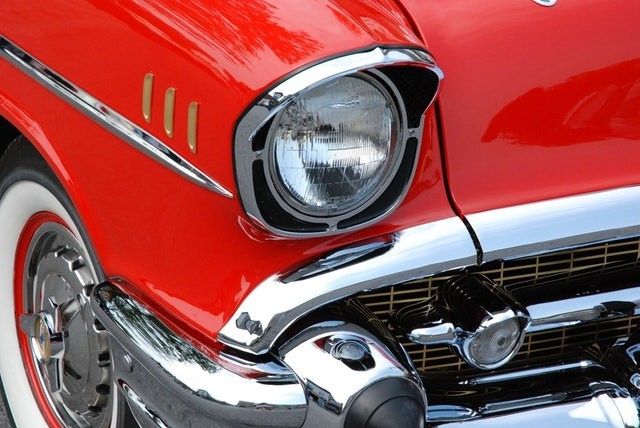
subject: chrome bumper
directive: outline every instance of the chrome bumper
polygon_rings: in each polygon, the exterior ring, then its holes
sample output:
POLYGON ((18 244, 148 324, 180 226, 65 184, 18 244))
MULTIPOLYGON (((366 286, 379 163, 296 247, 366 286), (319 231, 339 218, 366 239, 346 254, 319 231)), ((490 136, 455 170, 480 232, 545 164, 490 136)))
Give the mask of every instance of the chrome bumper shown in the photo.
POLYGON ((460 402, 476 401, 477 405, 433 405, 428 408, 428 422, 432 426, 455 427, 507 427, 516 426, 525 428, 547 426, 590 428, 601 427, 640 427, 640 397, 636 379, 638 367, 623 356, 629 349, 637 348, 638 344, 618 349, 618 357, 606 356, 599 362, 585 360, 569 363, 560 363, 556 366, 537 368, 467 380, 459 380, 455 392, 469 394, 467 398, 460 398, 460 402))
POLYGON ((479 428, 488 427, 494 428, 511 427, 517 426, 522 428, 535 427, 592 428, 614 427, 619 428, 630 428, 640 426, 638 415, 637 401, 629 396, 624 390, 615 385, 595 383, 594 387, 593 396, 589 399, 543 408, 522 411, 517 413, 501 416, 478 419, 465 422, 437 425, 441 427, 479 428))
MULTIPOLYGON (((360 426, 369 404, 354 417, 348 414, 365 390, 395 388, 390 379, 400 380, 412 386, 414 402, 424 405, 426 393, 439 387, 426 381, 425 387, 400 349, 381 336, 358 326, 361 319, 352 323, 332 318, 305 329, 281 347, 275 362, 257 364, 222 354, 211 359, 174 333, 138 303, 111 284, 103 284, 97 287, 92 297, 92 305, 98 317, 114 338, 112 346, 114 377, 141 427, 252 427, 341 427, 360 426), (326 338, 328 343, 336 338, 358 341, 365 344, 373 363, 367 366, 366 360, 356 369, 315 345, 326 338)), ((538 427, 545 423, 555 426, 588 428, 595 427, 640 427, 640 366, 640 332, 595 359, 496 374, 456 380, 453 395, 481 397, 477 406, 431 404, 417 421, 402 426, 448 426, 492 427, 507 426, 538 427)), ((396 419, 391 419, 388 426, 395 426, 396 419)))
POLYGON ((137 422, 143 427, 307 427, 360 426, 374 418, 383 419, 401 409, 404 413, 398 416, 405 426, 423 426, 426 414, 426 398, 420 379, 403 350, 384 338, 380 339, 362 327, 336 315, 308 327, 285 343, 274 358, 260 358, 263 363, 254 363, 221 353, 214 358, 209 357, 173 332, 140 304, 111 283, 103 283, 93 290, 91 302, 96 316, 113 337, 111 349, 115 382, 125 397, 137 422))
MULTIPOLYGON (((232 351, 209 357, 178 336, 143 307, 109 283, 95 288, 91 303, 98 318, 113 335, 114 376, 142 426, 339 426, 363 426, 363 420, 351 417, 360 397, 376 393, 390 378, 404 385, 398 396, 408 397, 420 420, 403 426, 439 425, 510 426, 538 427, 544 424, 585 428, 607 426, 640 426, 640 365, 640 334, 634 334, 591 359, 580 361, 547 361, 515 371, 488 372, 483 378, 421 379, 411 361, 387 330, 372 328, 374 317, 354 319, 335 317, 327 307, 347 304, 352 295, 434 275, 440 272, 459 272, 487 260, 505 259, 638 235, 640 226, 630 213, 637 212, 639 187, 498 210, 491 215, 471 215, 468 220, 480 243, 476 247, 465 226, 457 217, 427 224, 334 252, 296 272, 267 279, 250 294, 218 336, 232 351), (332 345, 342 340, 355 343, 361 356, 356 365, 342 358, 332 345), (532 233, 543 216, 547 227, 543 235, 532 233), (501 223, 493 218, 504 219, 510 232, 502 243, 501 223)), ((614 290, 572 294, 566 298, 537 303, 525 308, 532 321, 525 329, 530 332, 599 321, 640 312, 638 281, 614 290)), ((399 426, 394 412, 385 426, 399 426)), ((437 335, 429 330, 423 340, 432 342, 437 335)), ((382 409, 380 396, 371 402, 382 409)))
POLYGON ((112 361, 116 382, 124 394, 137 421, 143 427, 300 427, 304 421, 307 407, 304 391, 290 371, 275 364, 255 365, 238 361, 222 354, 216 359, 210 358, 170 330, 159 320, 138 303, 109 283, 97 287, 92 296, 92 306, 97 317, 112 335, 112 361), (244 372, 250 371, 254 376, 239 375, 244 372))

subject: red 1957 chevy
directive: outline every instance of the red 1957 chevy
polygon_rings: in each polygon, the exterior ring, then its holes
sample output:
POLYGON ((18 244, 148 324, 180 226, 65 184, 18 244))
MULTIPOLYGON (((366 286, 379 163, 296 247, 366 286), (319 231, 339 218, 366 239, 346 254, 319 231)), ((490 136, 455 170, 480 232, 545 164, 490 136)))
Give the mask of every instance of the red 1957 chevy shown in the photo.
POLYGON ((18 427, 356 427, 489 426, 638 427, 640 418, 640 2, 631 0, 76 0, 2 0, 0 7, 0 385, 12 423, 18 427))

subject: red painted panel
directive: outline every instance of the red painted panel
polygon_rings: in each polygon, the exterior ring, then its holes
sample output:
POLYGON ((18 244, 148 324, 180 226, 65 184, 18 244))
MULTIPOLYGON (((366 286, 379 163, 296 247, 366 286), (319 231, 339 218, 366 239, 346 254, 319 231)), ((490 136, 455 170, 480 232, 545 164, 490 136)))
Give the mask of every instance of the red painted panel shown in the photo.
MULTIPOLYGON (((266 88, 289 73, 321 59, 377 44, 414 45, 419 42, 393 2, 320 1, 316 2, 218 1, 80 1, 71 3, 58 0, 31 1, 27 12, 22 1, 4 0, 0 6, 0 28, 4 35, 71 81, 161 139, 235 193, 232 159, 232 134, 238 117, 266 88), (186 107, 190 101, 200 102, 199 151, 191 154, 186 143, 186 107), (163 95, 167 87, 177 88, 175 137, 171 140, 164 135, 162 120, 163 95), (146 125, 141 114, 142 78, 148 71, 156 74, 152 122, 146 125)), ((228 199, 194 185, 145 156, 93 122, 4 60, 0 60, 0 74, 10 85, 0 84, 0 112, 17 125, 39 148, 63 182, 78 209, 107 276, 121 277, 138 287, 137 293, 182 321, 187 329, 214 335, 252 288, 269 276, 298 265, 338 246, 453 215, 445 194, 434 114, 429 111, 416 177, 403 205, 390 217, 366 230, 325 239, 276 239, 256 229, 247 218, 237 197, 228 199)))
POLYGON ((554 7, 543 7, 530 0, 488 1, 465 0, 445 1, 403 0, 421 27, 431 50, 445 74, 441 102, 447 163, 452 194, 462 212, 469 213, 527 202, 640 183, 640 25, 640 2, 624 0, 559 0, 554 7))

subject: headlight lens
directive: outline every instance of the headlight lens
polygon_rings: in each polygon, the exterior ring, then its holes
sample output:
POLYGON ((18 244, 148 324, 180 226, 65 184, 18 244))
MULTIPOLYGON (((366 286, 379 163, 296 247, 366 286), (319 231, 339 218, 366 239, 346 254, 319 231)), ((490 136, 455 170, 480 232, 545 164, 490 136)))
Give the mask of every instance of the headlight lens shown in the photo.
POLYGON ((353 210, 365 204, 385 186, 385 182, 392 174, 397 156, 398 113, 389 93, 381 84, 366 76, 355 76, 342 77, 303 93, 275 117, 269 136, 269 157, 271 176, 276 189, 285 202, 297 210, 310 215, 331 216, 353 210))

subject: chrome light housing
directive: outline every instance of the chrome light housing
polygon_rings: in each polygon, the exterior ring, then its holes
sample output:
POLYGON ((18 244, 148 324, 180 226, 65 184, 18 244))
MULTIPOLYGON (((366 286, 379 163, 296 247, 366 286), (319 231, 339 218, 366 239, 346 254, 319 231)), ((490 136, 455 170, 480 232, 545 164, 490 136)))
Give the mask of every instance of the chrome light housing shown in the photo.
POLYGON ((485 370, 493 370, 505 364, 515 356, 523 343, 525 331, 531 322, 531 318, 526 308, 515 299, 515 297, 483 275, 467 275, 454 278, 441 287, 433 298, 406 307, 395 313, 395 319, 412 342, 423 345, 448 344, 471 366, 485 370))
POLYGON ((387 215, 398 205, 407 190, 413 174, 422 133, 424 112, 435 96, 442 74, 427 53, 412 49, 377 49, 333 59, 297 73, 271 90, 250 108, 240 120, 236 129, 234 152, 239 193, 244 207, 250 217, 267 230, 281 236, 300 237, 337 233, 366 225, 387 215))
POLYGON ((471 365, 477 368, 488 370, 497 368, 509 362, 520 348, 524 339, 524 328, 529 322, 529 317, 514 313, 511 309, 499 314, 492 314, 473 334, 467 334, 465 339, 461 340, 459 346, 459 351, 464 359, 471 365))

